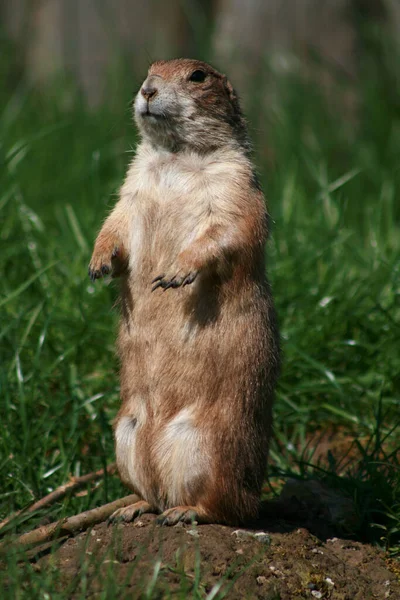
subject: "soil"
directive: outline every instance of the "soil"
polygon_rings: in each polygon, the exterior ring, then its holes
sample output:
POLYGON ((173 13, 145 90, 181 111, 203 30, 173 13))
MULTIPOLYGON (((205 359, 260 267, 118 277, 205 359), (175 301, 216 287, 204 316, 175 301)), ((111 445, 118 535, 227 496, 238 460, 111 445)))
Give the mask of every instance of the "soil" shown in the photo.
POLYGON ((54 555, 38 555, 35 567, 40 570, 48 569, 54 561, 56 566, 61 568, 61 586, 70 586, 71 598, 82 597, 82 577, 84 577, 87 598, 191 598, 193 589, 199 590, 195 598, 220 598, 225 590, 227 599, 294 600, 308 598, 319 598, 337 600, 400 599, 400 563, 386 559, 383 552, 367 544, 334 537, 335 530, 323 512, 316 516, 315 511, 300 511, 295 519, 292 506, 287 519, 273 515, 274 506, 270 504, 265 508, 263 517, 251 527, 240 529, 219 525, 178 525, 170 528, 156 525, 154 515, 143 515, 133 523, 108 527, 104 523, 65 541, 54 555), (111 569, 118 587, 109 589, 107 574, 111 569))

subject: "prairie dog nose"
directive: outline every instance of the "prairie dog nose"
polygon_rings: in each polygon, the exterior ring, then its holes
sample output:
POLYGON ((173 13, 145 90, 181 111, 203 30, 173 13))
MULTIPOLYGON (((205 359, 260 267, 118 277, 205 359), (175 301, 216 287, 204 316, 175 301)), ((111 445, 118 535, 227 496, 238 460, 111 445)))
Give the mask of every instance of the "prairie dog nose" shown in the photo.
POLYGON ((144 82, 141 88, 141 93, 144 97, 147 100, 151 100, 157 94, 158 90, 158 89, 155 78, 150 76, 144 82))

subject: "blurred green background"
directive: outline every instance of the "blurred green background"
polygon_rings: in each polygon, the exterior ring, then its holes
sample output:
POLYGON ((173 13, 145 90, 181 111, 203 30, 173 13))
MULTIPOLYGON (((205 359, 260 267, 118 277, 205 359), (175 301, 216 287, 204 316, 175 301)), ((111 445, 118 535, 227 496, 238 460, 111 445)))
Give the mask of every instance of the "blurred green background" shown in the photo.
MULTIPOLYGON (((0 341, 0 513, 3 518, 76 476, 100 468, 114 460, 111 422, 118 408, 118 366, 115 352, 117 283, 89 282, 86 270, 95 236, 114 201, 137 140, 131 117, 131 100, 153 59, 183 56, 205 59, 227 74, 242 97, 255 147, 255 158, 273 220, 268 252, 268 267, 279 316, 285 359, 275 407, 275 429, 266 494, 277 492, 288 476, 322 478, 353 497, 359 517, 353 536, 381 544, 392 555, 399 551, 400 511, 400 351, 400 100, 399 57, 400 5, 393 0, 288 1, 268 0, 182 0, 165 3, 154 1, 2 0, 0 50, 0 341)), ((47 511, 50 519, 77 512, 128 493, 116 478, 106 477, 82 496, 60 502, 47 511)), ((24 530, 38 522, 35 518, 12 526, 24 530)))

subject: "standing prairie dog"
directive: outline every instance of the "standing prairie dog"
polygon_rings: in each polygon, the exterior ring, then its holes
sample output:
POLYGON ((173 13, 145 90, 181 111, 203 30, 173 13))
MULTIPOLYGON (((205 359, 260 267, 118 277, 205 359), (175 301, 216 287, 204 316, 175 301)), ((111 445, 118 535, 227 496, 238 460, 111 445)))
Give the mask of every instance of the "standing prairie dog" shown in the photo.
POLYGON ((246 126, 235 92, 226 77, 204 62, 186 59, 154 62, 135 100, 135 118, 142 138, 130 166, 116 206, 107 218, 97 238, 88 272, 93 280, 111 272, 121 276, 121 318, 118 341, 121 370, 121 407, 114 423, 117 466, 123 482, 142 498, 135 504, 117 511, 112 518, 130 521, 143 512, 162 513, 158 522, 171 525, 181 521, 216 522, 234 524, 256 517, 267 460, 274 388, 279 369, 279 339, 271 294, 265 271, 265 245, 267 234, 267 215, 263 196, 254 173, 246 126))

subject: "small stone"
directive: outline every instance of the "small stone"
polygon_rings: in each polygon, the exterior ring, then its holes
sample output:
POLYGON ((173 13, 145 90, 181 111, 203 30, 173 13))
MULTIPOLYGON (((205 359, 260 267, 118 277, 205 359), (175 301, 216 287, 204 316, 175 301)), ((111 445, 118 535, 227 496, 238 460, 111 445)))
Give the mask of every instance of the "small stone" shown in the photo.
POLYGON ((190 529, 186 531, 187 534, 198 538, 199 536, 199 534, 197 530, 195 529, 190 529))
POLYGON ((270 565, 269 568, 275 576, 285 578, 284 573, 276 567, 272 565, 270 565))
POLYGON ((332 543, 334 543, 339 540, 338 539, 337 537, 332 537, 334 538, 327 539, 327 542, 332 543))
POLYGON ((253 532, 245 530, 234 530, 231 535, 235 535, 238 540, 248 539, 255 536, 254 535, 253 532))
POLYGON ((254 532, 246 530, 236 530, 230 535, 234 535, 239 540, 249 539, 252 538, 263 544, 271 544, 271 539, 268 533, 264 532, 254 532))
POLYGON ((314 597, 319 599, 322 598, 322 594, 321 592, 316 590, 312 590, 311 593, 313 597, 314 595, 314 597))
POLYGON ((257 584, 261 586, 267 583, 267 578, 264 576, 258 576, 256 579, 257 584))
POLYGON ((312 552, 316 554, 317 553, 322 555, 324 554, 323 551, 319 550, 318 548, 314 548, 313 550, 312 548, 312 552))
POLYGON ((259 532, 254 535, 254 536, 257 541, 263 544, 267 544, 268 546, 271 542, 271 539, 269 534, 265 532, 259 532))
POLYGON ((134 524, 134 527, 139 527, 137 528, 145 527, 145 523, 144 522, 140 520, 136 520, 134 524))
POLYGON ((325 577, 325 581, 328 585, 333 587, 335 585, 331 578, 327 577, 326 579, 325 577))

